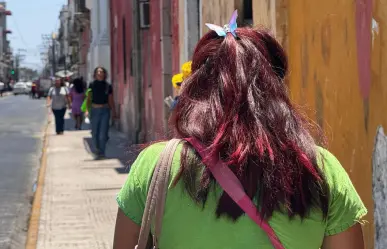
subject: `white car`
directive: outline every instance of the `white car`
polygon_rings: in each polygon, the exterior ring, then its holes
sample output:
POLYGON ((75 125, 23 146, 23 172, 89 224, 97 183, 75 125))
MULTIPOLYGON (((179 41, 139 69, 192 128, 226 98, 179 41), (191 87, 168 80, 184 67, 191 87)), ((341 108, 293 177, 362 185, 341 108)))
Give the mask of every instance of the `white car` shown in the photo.
POLYGON ((28 92, 28 90, 26 84, 22 82, 20 82, 16 83, 13 87, 13 91, 14 95, 25 94, 29 93, 28 92))
POLYGON ((25 85, 26 83, 27 92, 30 92, 32 88, 32 82, 26 82, 25 85))

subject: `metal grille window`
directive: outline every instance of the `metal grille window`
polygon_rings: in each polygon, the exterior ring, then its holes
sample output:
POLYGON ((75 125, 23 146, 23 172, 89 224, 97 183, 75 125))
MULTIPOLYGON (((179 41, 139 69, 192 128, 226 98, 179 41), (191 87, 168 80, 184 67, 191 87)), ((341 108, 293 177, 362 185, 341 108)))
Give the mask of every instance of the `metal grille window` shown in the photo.
POLYGON ((150 27, 150 5, 149 0, 140 0, 139 4, 140 14, 140 28, 145 29, 150 27))

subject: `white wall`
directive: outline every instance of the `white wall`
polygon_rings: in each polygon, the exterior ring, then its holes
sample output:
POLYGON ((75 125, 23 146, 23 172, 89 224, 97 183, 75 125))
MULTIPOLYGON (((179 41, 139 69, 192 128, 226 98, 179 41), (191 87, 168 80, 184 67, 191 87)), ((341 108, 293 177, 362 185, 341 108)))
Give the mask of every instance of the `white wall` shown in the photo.
POLYGON ((68 37, 69 37, 68 23, 69 19, 69 10, 68 6, 64 6, 62 9, 62 10, 60 18, 61 24, 63 27, 63 51, 64 55, 67 55, 69 51, 68 37))
POLYGON ((93 70, 91 66, 91 60, 92 62, 90 48, 89 51, 87 55, 87 65, 86 72, 87 76, 86 77, 87 83, 90 83, 93 79, 92 70, 93 70))
POLYGON ((90 7, 91 13, 91 22, 92 40, 91 45, 89 50, 90 54, 90 66, 89 75, 92 75, 93 71, 95 67, 100 66, 104 67, 108 70, 109 74, 108 81, 110 78, 110 72, 111 74, 110 65, 111 58, 110 51, 110 27, 109 4, 109 0, 92 0, 90 7))

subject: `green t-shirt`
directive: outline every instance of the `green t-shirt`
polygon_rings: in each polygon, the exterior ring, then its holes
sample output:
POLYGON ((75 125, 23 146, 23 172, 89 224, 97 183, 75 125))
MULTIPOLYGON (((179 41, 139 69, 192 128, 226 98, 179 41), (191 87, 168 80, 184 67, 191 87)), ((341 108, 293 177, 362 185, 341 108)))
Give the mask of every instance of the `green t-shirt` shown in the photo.
MULTIPOLYGON (((161 249, 191 249, 220 248, 224 249, 249 248, 271 249, 273 248, 264 231, 247 216, 242 216, 235 223, 226 217, 216 218, 215 211, 221 191, 220 187, 214 193, 210 193, 204 209, 198 205, 185 193, 182 181, 178 183, 176 187, 172 187, 172 181, 179 171, 182 145, 180 144, 174 156, 171 172, 172 177, 170 183, 166 203, 161 237, 159 243, 161 249)), ((362 218, 367 212, 348 175, 337 159, 331 153, 326 150, 319 148, 324 159, 324 170, 329 185, 331 198, 328 219, 324 222, 320 211, 313 212, 301 222, 299 218, 290 219, 285 215, 275 211, 269 222, 286 249, 317 249, 321 246, 324 236, 337 234, 349 228, 362 218)), ((164 142, 152 145, 141 152, 137 159, 132 166, 126 182, 117 196, 118 205, 127 216, 140 226, 145 205, 148 190, 156 163, 166 143, 164 142)))

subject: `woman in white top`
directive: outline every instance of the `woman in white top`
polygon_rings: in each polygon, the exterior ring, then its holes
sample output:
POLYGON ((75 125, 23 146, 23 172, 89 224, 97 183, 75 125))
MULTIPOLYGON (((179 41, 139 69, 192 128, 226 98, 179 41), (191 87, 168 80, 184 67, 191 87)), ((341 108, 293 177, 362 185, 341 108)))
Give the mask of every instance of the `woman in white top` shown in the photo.
POLYGON ((66 110, 66 106, 71 109, 71 101, 67 87, 64 84, 63 79, 59 78, 56 78, 54 87, 51 87, 48 93, 47 100, 47 106, 52 108, 53 113, 55 117, 56 132, 58 135, 62 135, 64 131, 64 117, 66 110))

